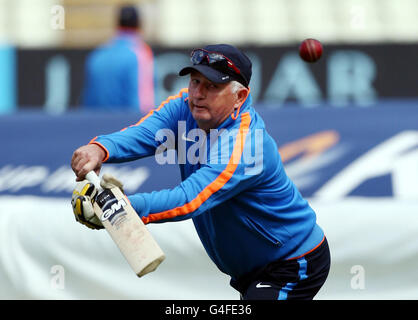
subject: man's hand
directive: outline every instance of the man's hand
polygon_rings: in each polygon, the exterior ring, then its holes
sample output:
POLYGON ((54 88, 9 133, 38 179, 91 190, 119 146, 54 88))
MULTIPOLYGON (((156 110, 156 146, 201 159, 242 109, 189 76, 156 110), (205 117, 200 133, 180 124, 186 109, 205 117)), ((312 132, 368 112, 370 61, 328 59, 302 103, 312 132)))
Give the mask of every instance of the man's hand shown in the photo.
POLYGON ((74 151, 71 162, 71 166, 77 177, 75 181, 80 181, 84 180, 85 176, 89 171, 94 170, 98 174, 99 174, 102 163, 106 155, 105 151, 99 146, 95 144, 89 144, 84 146, 83 146, 74 151))
POLYGON ((76 187, 73 191, 71 202, 73 208, 73 212, 77 221, 83 224, 92 229, 104 229, 103 225, 99 219, 94 212, 93 205, 94 199, 97 194, 97 189, 90 181, 84 180, 76 183, 76 187))

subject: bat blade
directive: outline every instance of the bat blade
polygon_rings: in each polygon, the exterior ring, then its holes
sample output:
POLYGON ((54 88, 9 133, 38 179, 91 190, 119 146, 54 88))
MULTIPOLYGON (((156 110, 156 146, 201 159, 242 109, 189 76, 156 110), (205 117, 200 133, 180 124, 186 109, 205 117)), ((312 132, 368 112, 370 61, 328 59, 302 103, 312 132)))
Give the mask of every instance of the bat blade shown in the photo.
POLYGON ((129 201, 119 188, 113 188, 111 189, 106 189, 99 193, 93 206, 95 213, 113 240, 116 244, 131 267, 139 278, 155 270, 165 258, 165 255, 140 218, 130 204, 129 201))

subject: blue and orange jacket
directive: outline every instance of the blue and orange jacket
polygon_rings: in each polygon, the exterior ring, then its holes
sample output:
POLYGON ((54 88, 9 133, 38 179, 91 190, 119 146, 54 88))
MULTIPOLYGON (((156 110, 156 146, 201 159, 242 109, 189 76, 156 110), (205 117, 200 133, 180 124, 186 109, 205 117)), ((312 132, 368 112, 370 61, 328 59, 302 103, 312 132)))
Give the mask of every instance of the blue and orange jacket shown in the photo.
POLYGON ((84 82, 83 94, 81 103, 86 110, 125 111, 140 112, 145 115, 155 106, 154 101, 155 74, 154 67, 154 59, 152 50, 141 38, 136 32, 128 31, 119 31, 117 35, 110 41, 94 50, 90 53, 86 60, 84 82))
MULTIPOLYGON (((209 132, 206 137, 210 143, 203 144, 201 162, 189 157, 177 156, 184 160, 180 165, 182 182, 174 188, 146 193, 138 193, 127 197, 145 224, 192 219, 201 241, 208 254, 220 270, 235 279, 253 270, 277 259, 290 259, 300 257, 318 247, 324 238, 324 233, 316 222, 316 214, 286 174, 275 142, 265 129, 264 122, 251 105, 250 93, 241 107, 218 127, 216 132, 218 139, 211 140, 209 132)), ((189 133, 198 127, 189 110, 187 89, 183 89, 178 95, 169 98, 137 123, 119 132, 96 137, 90 143, 99 144, 106 152, 106 163, 129 161, 155 155, 157 149, 169 140, 157 138, 161 133, 160 129, 169 130, 175 138, 177 151, 181 151, 189 154, 195 152, 197 142, 185 141, 184 138, 191 140, 189 133), (180 124, 185 127, 184 137, 179 130, 180 124)))

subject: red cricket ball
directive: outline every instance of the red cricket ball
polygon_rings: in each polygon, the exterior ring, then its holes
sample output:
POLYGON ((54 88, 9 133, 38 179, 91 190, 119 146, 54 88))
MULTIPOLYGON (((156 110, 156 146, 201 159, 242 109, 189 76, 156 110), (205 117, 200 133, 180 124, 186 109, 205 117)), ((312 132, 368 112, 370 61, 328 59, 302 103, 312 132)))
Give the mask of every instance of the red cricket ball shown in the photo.
POLYGON ((315 62, 320 59, 321 55, 322 55, 323 49, 321 42, 315 39, 305 39, 301 44, 299 48, 299 54, 302 59, 307 62, 311 63, 315 62))

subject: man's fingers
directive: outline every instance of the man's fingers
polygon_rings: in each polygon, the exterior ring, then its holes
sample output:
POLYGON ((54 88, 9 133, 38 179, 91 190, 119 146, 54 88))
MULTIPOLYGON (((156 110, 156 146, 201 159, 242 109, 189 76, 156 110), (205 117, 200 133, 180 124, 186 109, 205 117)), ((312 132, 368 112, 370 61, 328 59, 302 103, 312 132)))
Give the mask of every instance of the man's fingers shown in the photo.
POLYGON ((82 167, 83 165, 87 160, 87 159, 75 156, 73 156, 73 159, 71 163, 71 166, 74 172, 78 172, 82 167))
MULTIPOLYGON (((83 174, 84 173, 80 173, 79 177, 77 174, 76 180, 77 182, 85 180, 85 176, 88 175, 86 174, 92 170, 88 170, 83 174)), ((101 165, 99 168, 93 169, 96 173, 98 176, 100 173, 101 165)))
POLYGON ((86 173, 83 176, 83 169, 89 161, 86 157, 80 156, 77 156, 72 164, 72 168, 77 177, 81 178, 85 178, 84 177, 86 173))
POLYGON ((74 151, 71 162, 71 166, 73 170, 77 177, 75 181, 80 181, 84 179, 86 174, 93 169, 97 173, 99 173, 105 153, 98 145, 86 145, 81 147, 74 151))
POLYGON ((78 149, 73 153, 73 154, 71 162, 71 166, 73 170, 76 174, 80 171, 83 166, 88 160, 87 155, 78 149))
POLYGON ((97 162, 89 160, 85 158, 83 158, 78 162, 76 167, 73 169, 77 177, 78 181, 84 180, 87 173, 93 170, 98 174, 99 174, 101 166, 101 164, 97 164, 97 162))
POLYGON ((78 172, 77 177, 84 179, 88 172, 92 171, 93 170, 98 174, 99 171, 100 173, 100 169, 101 165, 98 167, 96 163, 91 161, 86 163, 82 166, 82 167, 78 172))

